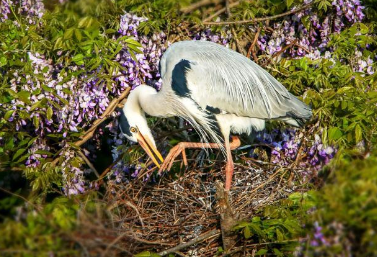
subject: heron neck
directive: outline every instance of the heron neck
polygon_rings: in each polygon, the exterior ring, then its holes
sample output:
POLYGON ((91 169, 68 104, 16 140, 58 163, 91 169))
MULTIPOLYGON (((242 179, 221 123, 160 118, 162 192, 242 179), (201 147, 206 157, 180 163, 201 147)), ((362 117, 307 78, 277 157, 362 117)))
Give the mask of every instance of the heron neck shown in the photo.
POLYGON ((146 113, 151 116, 164 117, 168 117, 170 112, 169 104, 163 95, 162 92, 157 92, 157 90, 149 86, 143 85, 138 86, 135 90, 137 90, 139 104, 142 110, 146 113))

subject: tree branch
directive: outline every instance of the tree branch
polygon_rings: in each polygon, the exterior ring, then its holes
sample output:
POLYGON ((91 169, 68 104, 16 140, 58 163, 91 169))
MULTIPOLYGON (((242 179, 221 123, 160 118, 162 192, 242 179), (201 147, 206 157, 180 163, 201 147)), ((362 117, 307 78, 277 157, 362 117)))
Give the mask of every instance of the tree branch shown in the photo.
POLYGON ((293 14, 304 10, 310 7, 313 3, 313 2, 306 4, 296 9, 283 13, 280 14, 267 17, 258 18, 247 20, 233 21, 213 22, 203 22, 204 25, 223 25, 240 24, 244 24, 253 23, 271 20, 279 18, 293 14))
POLYGON ((213 4, 217 4, 221 2, 221 0, 203 0, 198 2, 197 2, 189 6, 181 8, 181 12, 185 14, 189 13, 197 9, 206 5, 213 4))
POLYGON ((203 234, 200 236, 186 243, 183 243, 174 247, 163 251, 159 253, 158 254, 158 255, 163 256, 170 254, 183 249, 200 242, 212 237, 216 237, 220 235, 220 231, 216 229, 203 234))
MULTIPOLYGON (((203 22, 207 22, 213 19, 213 18, 218 16, 223 13, 227 11, 227 9, 228 8, 224 7, 205 19, 204 20, 203 22)), ((238 2, 230 3, 229 5, 229 9, 234 7, 240 4, 239 0, 238 2)))
POLYGON ((249 49, 248 50, 247 57, 250 58, 251 53, 252 53, 254 61, 256 62, 258 61, 255 51, 255 49, 254 49, 260 33, 261 29, 259 26, 258 29, 256 33, 255 34, 254 40, 253 41, 249 49))
POLYGON ((228 17, 229 19, 231 16, 230 7, 229 0, 225 0, 225 6, 228 17))

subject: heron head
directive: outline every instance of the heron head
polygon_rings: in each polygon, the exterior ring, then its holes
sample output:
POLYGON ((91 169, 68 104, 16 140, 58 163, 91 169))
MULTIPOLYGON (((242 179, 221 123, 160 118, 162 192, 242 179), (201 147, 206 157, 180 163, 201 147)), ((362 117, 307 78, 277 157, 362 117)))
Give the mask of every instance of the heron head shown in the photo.
POLYGON ((148 126, 146 118, 143 112, 138 110, 134 110, 128 103, 131 101, 127 101, 124 107, 121 111, 121 114, 119 120, 119 126, 124 136, 129 140, 133 142, 138 142, 154 163, 158 167, 160 167, 158 160, 162 163, 163 159, 159 151, 158 151, 153 137, 151 131, 148 126))

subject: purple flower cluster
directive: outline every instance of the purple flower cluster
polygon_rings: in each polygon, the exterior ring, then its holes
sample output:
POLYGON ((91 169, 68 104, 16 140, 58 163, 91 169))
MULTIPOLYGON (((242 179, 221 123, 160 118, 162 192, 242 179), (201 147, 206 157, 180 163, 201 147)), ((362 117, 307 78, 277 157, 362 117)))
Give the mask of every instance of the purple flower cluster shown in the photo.
POLYGON ((10 0, 1 0, 0 3, 0 22, 2 22, 8 19, 8 14, 12 13, 11 12, 11 6, 13 6, 13 2, 10 0))
POLYGON ((283 53, 292 57, 300 57, 307 56, 314 59, 320 58, 321 52, 325 51, 330 35, 335 32, 340 32, 347 22, 352 24, 353 23, 360 22, 365 16, 362 11, 364 7, 360 5, 360 0, 334 0, 332 3, 332 12, 327 15, 323 20, 319 20, 318 16, 309 9, 303 11, 287 17, 280 23, 274 23, 273 27, 273 31, 271 35, 264 35, 259 38, 258 43, 260 49, 270 55, 272 55, 282 50, 284 46, 292 44, 296 41, 295 46, 291 47, 283 53))
POLYGON ((33 144, 31 148, 28 151, 29 156, 25 164, 26 166, 35 168, 41 163, 40 160, 44 158, 47 158, 47 155, 36 152, 41 150, 44 151, 49 151, 50 149, 50 147, 46 144, 46 140, 42 138, 38 138, 33 144))
POLYGON ((229 30, 224 30, 220 33, 215 33, 213 32, 209 29, 205 29, 205 30, 199 33, 196 33, 192 36, 190 37, 194 40, 199 40, 210 41, 216 43, 221 44, 227 47, 232 37, 231 31, 229 30))
POLYGON ((19 13, 23 15, 27 19, 29 24, 35 24, 43 15, 45 11, 43 1, 41 0, 20 0, 20 7, 18 10, 19 13))
POLYGON ((326 239, 323 233, 322 232, 322 227, 320 226, 319 225, 317 221, 314 224, 315 234, 314 232, 314 237, 311 241, 311 246, 316 247, 321 245, 326 246, 330 245, 329 244, 326 239))
MULTIPOLYGON (((303 141, 303 134, 294 129, 276 130, 269 133, 267 132, 260 132, 257 136, 255 141, 272 146, 271 155, 271 162, 284 166, 287 166, 296 160, 298 153, 303 141)), ((300 154, 305 157, 299 160, 298 166, 303 170, 303 175, 310 175, 317 172, 333 158, 336 152, 335 148, 331 146, 324 146, 321 141, 321 138, 317 135, 315 135, 314 141, 304 144, 300 154)), ((252 149, 250 154, 253 156, 255 149, 252 149)))
POLYGON ((333 147, 329 146, 324 146, 321 141, 321 138, 317 135, 315 135, 315 139, 312 145, 307 152, 308 154, 307 158, 306 158, 309 164, 316 170, 320 170, 323 166, 324 165, 328 164, 329 162, 334 156, 337 150, 333 147))
POLYGON ((160 76, 158 69, 159 58, 166 49, 166 35, 162 32, 153 34, 151 37, 141 36, 138 34, 137 29, 142 21, 146 21, 146 18, 139 17, 128 13, 121 16, 119 33, 122 35, 131 36, 142 45, 142 53, 136 55, 136 60, 134 60, 129 52, 125 49, 116 56, 116 60, 124 67, 128 70, 126 71, 121 71, 117 76, 116 80, 122 84, 131 86, 133 88, 143 83, 147 83, 159 89, 161 87, 160 76))
POLYGON ((374 63, 373 59, 369 58, 371 57, 369 55, 366 60, 364 60, 362 59, 363 55, 361 51, 356 50, 355 53, 355 58, 357 62, 357 63, 353 68, 354 71, 356 71, 364 73, 370 75, 374 74, 373 63, 374 63))
POLYGON ((1 0, 0 3, 0 22, 2 22, 8 19, 8 13, 9 15, 12 11, 12 7, 14 12, 16 6, 19 6, 18 11, 17 13, 27 19, 28 23, 31 24, 36 24, 38 21, 43 15, 45 11, 44 5, 42 0, 1 0))

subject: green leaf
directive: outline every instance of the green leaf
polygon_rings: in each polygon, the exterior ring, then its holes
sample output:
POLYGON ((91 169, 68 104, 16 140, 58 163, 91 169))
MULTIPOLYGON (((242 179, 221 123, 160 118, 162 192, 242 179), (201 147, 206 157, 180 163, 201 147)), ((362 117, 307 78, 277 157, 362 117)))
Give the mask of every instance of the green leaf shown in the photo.
POLYGON ((43 150, 39 150, 35 151, 35 154, 48 155, 48 156, 53 155, 51 152, 43 150))
POLYGON ((358 123, 355 127, 355 137, 356 143, 360 142, 362 139, 362 130, 359 124, 358 123))
POLYGON ((72 61, 76 63, 78 65, 83 65, 84 63, 83 58, 84 60, 84 58, 83 54, 79 54, 75 55, 72 59, 72 61))
POLYGON ((30 111, 32 111, 39 107, 44 107, 46 105, 47 99, 48 98, 44 98, 39 101, 35 103, 31 106, 30 111))
POLYGON ((337 140, 343 136, 343 134, 341 130, 339 128, 335 127, 330 127, 332 128, 329 128, 328 132, 328 136, 329 140, 333 140, 333 141, 337 140))
POLYGON ((8 110, 4 116, 4 119, 8 121, 11 116, 14 112, 14 110, 9 110, 9 112, 8 110))
POLYGON ((301 21, 307 30, 311 29, 310 28, 310 23, 311 25, 310 20, 310 16, 308 15, 304 16, 301 18, 301 21))
POLYGON ((19 99, 24 102, 28 104, 30 104, 30 99, 29 101, 30 96, 30 92, 26 91, 21 91, 18 93, 17 94, 18 99, 19 99))
POLYGON ((0 58, 0 67, 2 67, 6 65, 7 65, 8 61, 7 63, 7 58, 3 56, 1 57, 0 58))
POLYGON ((247 226, 243 229, 245 230, 243 231, 245 239, 249 239, 252 235, 251 231, 250 230, 249 226, 247 226))
POLYGON ((255 254, 257 256, 263 255, 267 253, 269 251, 266 249, 262 249, 258 250, 255 254))
POLYGON ((80 42, 82 39, 82 35, 79 29, 75 29, 75 33, 76 39, 80 42))
POLYGON ((275 255, 281 257, 279 256, 284 256, 284 254, 276 248, 273 249, 273 250, 275 254, 275 255))
POLYGON ((161 256, 155 253, 153 253, 149 251, 146 251, 139 253, 134 256, 137 257, 158 257, 161 256))
POLYGON ((39 117, 35 116, 33 116, 33 125, 36 127, 34 128, 39 128, 39 117))
POLYGON ((108 29, 104 32, 107 34, 112 34, 116 32, 116 30, 114 29, 110 29, 112 28, 108 29))
POLYGON ((277 240, 279 241, 283 241, 284 240, 284 236, 280 229, 277 228, 276 231, 277 240))
POLYGON ((293 4, 294 0, 286 0, 286 4, 287 8, 291 8, 289 7, 293 4))
POLYGON ((74 30, 73 28, 71 28, 67 29, 64 33, 64 36, 63 36, 65 40, 70 39, 71 39, 73 34, 74 30))
POLYGON ((14 155, 12 159, 12 161, 14 161, 22 154, 28 149, 24 148, 22 149, 18 149, 14 155))
POLYGON ((255 222, 260 222, 261 220, 261 218, 257 216, 256 216, 252 218, 252 222, 257 223, 255 222))
POLYGON ((48 120, 51 120, 53 113, 53 111, 51 107, 49 106, 46 113, 46 116, 48 120))

